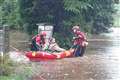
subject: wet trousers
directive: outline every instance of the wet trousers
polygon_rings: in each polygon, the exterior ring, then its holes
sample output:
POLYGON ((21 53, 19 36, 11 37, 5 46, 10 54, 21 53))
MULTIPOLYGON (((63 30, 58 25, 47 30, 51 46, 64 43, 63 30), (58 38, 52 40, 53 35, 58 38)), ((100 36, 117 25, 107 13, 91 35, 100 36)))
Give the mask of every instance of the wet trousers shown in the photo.
POLYGON ((80 57, 78 56, 82 57, 84 55, 86 48, 85 46, 75 45, 72 47, 76 50, 74 50, 74 56, 76 57, 80 57))

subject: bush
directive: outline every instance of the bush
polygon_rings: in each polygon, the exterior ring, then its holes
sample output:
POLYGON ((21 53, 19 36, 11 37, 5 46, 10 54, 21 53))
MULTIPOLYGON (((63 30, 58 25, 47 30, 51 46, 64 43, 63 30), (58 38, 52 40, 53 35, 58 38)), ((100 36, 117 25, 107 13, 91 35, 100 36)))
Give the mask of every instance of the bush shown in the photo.
POLYGON ((0 76, 9 76, 12 72, 13 74, 13 63, 6 54, 4 57, 1 57, 0 55, 0 64, 1 62, 0 67, 0 76))

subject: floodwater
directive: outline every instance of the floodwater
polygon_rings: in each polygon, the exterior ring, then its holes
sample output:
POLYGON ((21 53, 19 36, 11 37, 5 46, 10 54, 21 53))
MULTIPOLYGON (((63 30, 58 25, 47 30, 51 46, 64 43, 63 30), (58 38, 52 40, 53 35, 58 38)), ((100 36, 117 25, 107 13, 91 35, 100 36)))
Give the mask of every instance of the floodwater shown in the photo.
POLYGON ((31 62, 33 70, 33 76, 29 79, 32 80, 120 80, 120 28, 113 28, 113 32, 105 34, 97 35, 90 36, 92 37, 90 38, 94 40, 93 41, 89 41, 89 46, 88 46, 85 54, 83 57, 69 58, 59 60, 38 62, 31 62))

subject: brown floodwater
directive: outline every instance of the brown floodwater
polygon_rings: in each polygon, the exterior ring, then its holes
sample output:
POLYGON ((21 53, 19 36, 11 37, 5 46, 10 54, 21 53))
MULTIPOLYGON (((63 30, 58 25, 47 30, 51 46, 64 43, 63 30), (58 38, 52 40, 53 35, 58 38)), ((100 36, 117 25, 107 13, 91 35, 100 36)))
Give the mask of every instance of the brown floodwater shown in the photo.
POLYGON ((83 57, 67 58, 58 60, 48 61, 35 62, 31 62, 33 74, 32 77, 29 78, 32 80, 120 80, 120 28, 113 28, 113 32, 111 33, 103 34, 99 35, 95 35, 91 36, 91 39, 100 39, 98 40, 89 41, 89 45, 88 46, 85 54, 83 57))

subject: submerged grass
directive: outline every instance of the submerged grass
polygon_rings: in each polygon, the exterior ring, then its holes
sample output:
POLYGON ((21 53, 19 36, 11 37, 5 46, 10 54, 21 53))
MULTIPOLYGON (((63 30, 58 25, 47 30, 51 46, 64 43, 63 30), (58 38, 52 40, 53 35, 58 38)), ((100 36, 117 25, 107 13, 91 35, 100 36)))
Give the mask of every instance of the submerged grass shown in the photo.
POLYGON ((1 75, 8 76, 9 76, 9 74, 13 73, 13 68, 14 64, 13 66, 14 63, 9 59, 8 55, 6 55, 2 56, 4 57, 0 56, 0 64, 1 62, 0 67, 0 77, 1 75))
POLYGON ((32 72, 32 68, 28 66, 31 66, 28 64, 14 63, 16 62, 11 61, 11 59, 6 55, 3 57, 0 56, 0 80, 29 80, 30 76, 31 78, 32 72))

